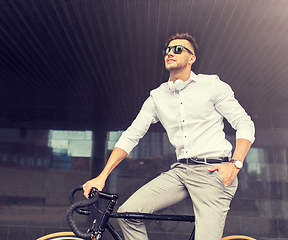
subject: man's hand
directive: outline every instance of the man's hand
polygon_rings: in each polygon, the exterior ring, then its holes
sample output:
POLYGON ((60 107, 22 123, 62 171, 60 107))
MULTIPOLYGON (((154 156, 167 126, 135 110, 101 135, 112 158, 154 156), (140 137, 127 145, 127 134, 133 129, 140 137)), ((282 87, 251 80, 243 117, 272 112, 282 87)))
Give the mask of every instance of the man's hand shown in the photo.
POLYGON ((91 190, 93 187, 99 190, 99 191, 103 191, 101 190, 103 189, 105 185, 105 181, 100 178, 101 177, 97 177, 93 179, 88 181, 83 185, 84 195, 88 200, 88 197, 91 190))
POLYGON ((208 168, 208 171, 213 172, 217 170, 219 173, 225 186, 227 187, 233 182, 237 175, 240 170, 241 169, 237 169, 233 163, 229 163, 224 165, 222 164, 221 164, 208 168))

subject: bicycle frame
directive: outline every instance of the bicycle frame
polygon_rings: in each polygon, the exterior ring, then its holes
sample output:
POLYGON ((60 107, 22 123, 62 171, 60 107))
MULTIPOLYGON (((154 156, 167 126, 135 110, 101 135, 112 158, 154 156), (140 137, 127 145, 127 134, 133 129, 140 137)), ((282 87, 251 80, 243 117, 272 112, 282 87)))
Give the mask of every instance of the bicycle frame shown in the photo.
MULTIPOLYGON (((162 220, 169 221, 174 221, 195 222, 195 217, 188 215, 169 215, 159 214, 137 213, 117 213, 113 214, 114 207, 115 207, 118 196, 117 194, 111 194, 100 192, 95 189, 90 193, 90 198, 89 199, 77 202, 74 201, 74 193, 79 190, 82 190, 82 185, 73 189, 69 195, 69 199, 72 205, 67 212, 67 221, 70 227, 75 234, 77 236, 84 239, 95 239, 100 240, 106 228, 115 240, 122 240, 119 234, 109 222, 110 217, 111 218, 140 219, 147 220, 154 220, 158 221, 162 220), (97 202, 99 197, 105 199, 109 201, 100 221, 100 223, 97 229, 95 229, 95 220, 94 220, 92 228, 86 233, 81 232, 78 228, 73 218, 73 212, 75 211, 81 214, 88 215, 90 210, 84 210, 80 208, 82 207, 89 206, 97 202)), ((189 240, 194 240, 195 228, 194 226, 189 240)))
MULTIPOLYGON (((110 215, 110 218, 118 218, 133 219, 152 220, 161 221, 159 220, 172 221, 178 221, 191 222, 191 223, 195 222, 195 218, 194 216, 186 215, 171 215, 157 214, 137 213, 129 212, 131 213, 128 212, 124 213, 119 213, 110 215)), ((114 239, 118 240, 122 240, 122 239, 118 234, 117 232, 109 222, 106 227, 107 229, 114 238, 114 239)), ((190 237, 189 240, 193 240, 194 238, 195 232, 195 228, 194 226, 190 237)))

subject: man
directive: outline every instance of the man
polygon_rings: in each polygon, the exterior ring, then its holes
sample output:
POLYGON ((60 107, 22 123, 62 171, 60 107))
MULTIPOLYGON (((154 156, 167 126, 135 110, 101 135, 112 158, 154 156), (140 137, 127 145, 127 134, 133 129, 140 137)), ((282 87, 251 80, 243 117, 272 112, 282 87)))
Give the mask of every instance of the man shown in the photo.
MULTIPOLYGON (((176 34, 168 38, 164 52, 165 66, 170 73, 170 78, 168 82, 162 84, 151 92, 149 97, 144 103, 138 115, 132 124, 122 135, 110 156, 104 169, 98 177, 89 181, 83 185, 84 194, 87 198, 92 186, 102 190, 109 174, 129 153, 146 133, 151 124, 160 121, 167 132, 170 141, 176 149, 177 162, 171 166, 170 170, 162 174, 138 190, 119 208, 118 212, 138 212, 153 213, 190 197, 193 203, 194 212, 196 219, 196 227, 195 240, 220 240, 222 236, 226 217, 232 199, 236 191, 238 183, 236 177, 242 166, 245 158, 254 140, 254 125, 250 118, 234 97, 233 93, 230 87, 215 75, 197 75, 191 72, 191 66, 196 60, 197 45, 194 38, 186 33, 176 34), (225 117, 236 131, 236 147, 230 161, 232 146, 225 138, 223 130, 223 117, 225 117)), ((144 240, 148 239, 144 223, 139 220, 121 220, 119 223, 126 239, 144 240)))

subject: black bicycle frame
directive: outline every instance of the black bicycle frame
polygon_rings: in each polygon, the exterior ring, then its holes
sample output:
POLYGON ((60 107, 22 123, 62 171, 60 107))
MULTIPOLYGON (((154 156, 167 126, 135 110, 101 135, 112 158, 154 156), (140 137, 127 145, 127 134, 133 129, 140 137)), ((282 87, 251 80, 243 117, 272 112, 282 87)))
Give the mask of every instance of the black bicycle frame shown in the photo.
MULTIPOLYGON (((195 216, 185 215, 173 215, 157 214, 139 213, 131 212, 127 212, 125 213, 118 213, 110 215, 110 218, 116 218, 133 219, 152 220, 161 221, 159 220, 170 221, 175 221, 180 222, 178 221, 187 222, 191 222, 191 223, 195 222, 195 216)), ((111 235, 117 240, 122 240, 121 237, 117 238, 114 237, 114 234, 116 231, 117 235, 118 236, 119 236, 115 229, 113 228, 111 224, 110 225, 111 229, 107 228, 111 235)), ((195 227, 194 226, 191 234, 189 240, 194 240, 195 231, 195 227)))

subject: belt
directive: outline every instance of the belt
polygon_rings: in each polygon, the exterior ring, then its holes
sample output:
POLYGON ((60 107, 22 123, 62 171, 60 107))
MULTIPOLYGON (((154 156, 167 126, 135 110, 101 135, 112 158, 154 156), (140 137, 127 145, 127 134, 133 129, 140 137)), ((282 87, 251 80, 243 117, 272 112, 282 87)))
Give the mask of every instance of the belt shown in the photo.
POLYGON ((193 165, 200 164, 215 164, 225 162, 229 162, 229 158, 227 157, 220 157, 216 158, 187 158, 179 159, 178 161, 179 163, 190 164, 195 164, 193 165))

